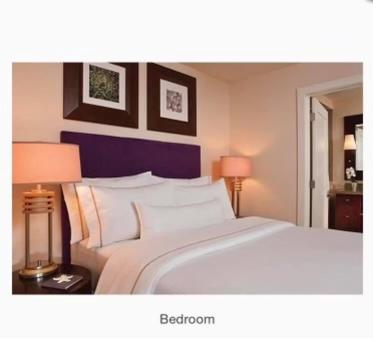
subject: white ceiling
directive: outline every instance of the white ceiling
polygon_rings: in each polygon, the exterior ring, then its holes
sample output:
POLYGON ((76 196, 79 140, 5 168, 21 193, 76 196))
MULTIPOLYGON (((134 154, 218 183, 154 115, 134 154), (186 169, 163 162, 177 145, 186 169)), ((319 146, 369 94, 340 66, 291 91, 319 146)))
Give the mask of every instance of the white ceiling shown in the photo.
POLYGON ((225 81, 232 82, 243 80, 253 75, 269 72, 290 66, 296 63, 184 63, 187 65, 209 75, 220 79, 225 81))

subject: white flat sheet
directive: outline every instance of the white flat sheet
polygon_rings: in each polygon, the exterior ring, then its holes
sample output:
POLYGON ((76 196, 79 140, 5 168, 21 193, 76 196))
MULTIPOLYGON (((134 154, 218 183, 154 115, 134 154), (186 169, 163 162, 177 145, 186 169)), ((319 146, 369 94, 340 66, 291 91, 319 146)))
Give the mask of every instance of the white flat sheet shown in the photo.
POLYGON ((255 217, 226 221, 225 223, 187 232, 176 232, 144 239, 127 243, 113 253, 107 262, 97 286, 96 293, 132 293, 187 294, 355 294, 362 293, 362 234, 330 230, 302 228, 288 223, 255 217))
POLYGON ((123 246, 126 241, 118 242, 101 248, 91 249, 87 249, 86 245, 89 239, 87 238, 79 242, 71 245, 71 257, 72 263, 88 268, 91 272, 92 278, 92 284, 94 288, 97 283, 99 277, 107 261, 112 254, 118 249, 123 246))

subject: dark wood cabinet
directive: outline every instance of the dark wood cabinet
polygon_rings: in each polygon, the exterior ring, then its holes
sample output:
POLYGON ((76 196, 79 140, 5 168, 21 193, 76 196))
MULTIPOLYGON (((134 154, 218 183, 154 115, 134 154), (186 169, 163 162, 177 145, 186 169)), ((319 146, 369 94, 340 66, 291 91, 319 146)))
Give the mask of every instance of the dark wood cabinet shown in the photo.
POLYGON ((334 224, 329 227, 339 230, 351 231, 356 232, 363 232, 363 194, 336 193, 335 198, 335 213, 334 224))

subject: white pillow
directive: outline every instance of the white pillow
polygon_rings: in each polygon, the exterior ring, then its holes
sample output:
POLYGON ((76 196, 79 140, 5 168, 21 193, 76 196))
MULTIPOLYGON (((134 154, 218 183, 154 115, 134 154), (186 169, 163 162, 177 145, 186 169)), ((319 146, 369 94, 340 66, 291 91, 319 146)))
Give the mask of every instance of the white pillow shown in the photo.
POLYGON ((71 234, 71 238, 70 243, 72 244, 78 242, 83 239, 82 230, 82 225, 80 209, 79 202, 77 197, 75 188, 75 184, 71 183, 63 184, 62 183, 63 198, 64 198, 70 223, 71 234))
MULTIPOLYGON (((167 183, 161 183, 141 187, 125 188, 90 187, 95 208, 97 214, 95 215, 92 210, 86 219, 90 234, 89 239, 87 244, 87 248, 99 247, 107 245, 118 241, 139 238, 140 234, 140 226, 134 203, 137 202, 143 202, 149 204, 169 205, 173 203, 173 186, 167 183), (98 216, 98 222, 96 222, 96 216, 98 216)), ((85 215, 87 216, 86 210, 84 210, 85 215)))
POLYGON ((153 183, 155 180, 151 175, 150 171, 136 175, 119 177, 103 178, 83 178, 81 183, 73 184, 75 183, 62 184, 62 190, 68 213, 71 230, 71 244, 78 242, 87 237, 88 237, 88 233, 84 216, 81 211, 80 202, 78 198, 76 186, 95 185, 103 186, 110 185, 118 186, 124 185, 135 186, 139 186, 153 183))
POLYGON ((107 177, 87 178, 82 178, 82 182, 89 183, 89 184, 97 182, 109 182, 124 181, 128 181, 135 180, 141 178, 153 176, 151 171, 147 171, 139 174, 126 176, 111 177, 107 177))
POLYGON ((177 206, 155 206, 136 202, 136 209, 139 217, 141 228, 141 237, 147 236, 150 234, 187 229, 191 229, 219 223, 224 221, 225 217, 220 199, 215 199, 207 202, 177 206))
POLYGON ((158 182, 169 182, 175 185, 176 186, 197 186, 209 184, 211 183, 211 176, 204 176, 190 179, 176 178, 166 178, 153 175, 151 176, 158 182))
POLYGON ((176 186, 174 194, 175 196, 175 203, 179 205, 194 203, 200 203, 208 201, 215 199, 219 199, 221 202, 224 214, 226 219, 231 219, 235 218, 235 216, 230 202, 229 195, 227 191, 224 179, 221 179, 211 184, 200 186, 176 186))

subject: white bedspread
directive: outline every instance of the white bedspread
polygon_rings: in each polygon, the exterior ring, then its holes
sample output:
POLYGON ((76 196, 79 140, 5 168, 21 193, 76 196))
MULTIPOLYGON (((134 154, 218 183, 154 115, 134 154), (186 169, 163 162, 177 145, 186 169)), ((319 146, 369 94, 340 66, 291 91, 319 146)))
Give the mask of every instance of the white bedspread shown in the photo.
POLYGON ((96 290, 97 294, 144 294, 151 293, 174 294, 351 294, 362 293, 362 234, 331 230, 303 228, 284 222, 256 217, 247 217, 195 230, 174 232, 150 237, 130 242, 119 249, 110 257, 103 270, 96 290))

